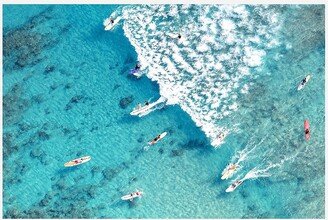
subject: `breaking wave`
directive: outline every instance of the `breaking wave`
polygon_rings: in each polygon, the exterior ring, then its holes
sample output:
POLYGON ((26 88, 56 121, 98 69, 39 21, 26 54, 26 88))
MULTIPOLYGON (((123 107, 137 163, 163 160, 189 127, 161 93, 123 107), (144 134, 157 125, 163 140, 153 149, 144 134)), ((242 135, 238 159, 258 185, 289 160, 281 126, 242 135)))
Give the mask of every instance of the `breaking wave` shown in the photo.
POLYGON ((120 13, 124 20, 123 25, 124 32, 137 52, 139 60, 143 68, 148 68, 147 77, 159 84, 160 94, 168 99, 167 104, 177 104, 189 114, 198 127, 203 130, 213 146, 217 147, 223 143, 222 134, 225 136, 233 130, 220 122, 224 118, 238 109, 238 99, 242 93, 247 93, 252 79, 259 75, 255 68, 262 66, 262 60, 268 50, 279 45, 277 34, 280 28, 278 15, 272 7, 255 5, 251 6, 241 5, 133 5, 120 8, 120 13))

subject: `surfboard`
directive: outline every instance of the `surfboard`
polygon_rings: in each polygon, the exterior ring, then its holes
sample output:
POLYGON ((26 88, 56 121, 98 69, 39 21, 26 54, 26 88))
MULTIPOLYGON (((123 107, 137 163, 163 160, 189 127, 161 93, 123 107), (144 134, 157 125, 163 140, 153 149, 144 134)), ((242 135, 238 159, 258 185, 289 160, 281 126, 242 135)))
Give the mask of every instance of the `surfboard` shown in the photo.
POLYGON ((120 16, 116 18, 112 24, 111 21, 112 18, 108 18, 104 20, 103 24, 105 27, 103 28, 107 31, 108 31, 114 28, 118 23, 121 19, 122 17, 120 17, 120 16))
POLYGON ((233 169, 228 169, 234 164, 230 164, 229 167, 222 172, 222 176, 221 178, 222 180, 230 178, 236 171, 238 167, 238 165, 235 165, 237 166, 233 169))
POLYGON ((303 85, 302 82, 299 84, 298 89, 299 90, 303 89, 310 79, 311 77, 311 75, 307 75, 305 79, 306 79, 306 81, 303 85))
POLYGON ((122 200, 129 200, 131 201, 135 198, 140 197, 142 196, 142 192, 140 191, 136 191, 138 192, 134 192, 121 197, 122 200))
POLYGON ((241 185, 243 182, 242 180, 238 181, 237 181, 230 185, 226 190, 226 192, 230 192, 234 191, 237 187, 241 185))
POLYGON ((80 165, 87 162, 91 160, 91 156, 87 156, 79 158, 78 158, 70 161, 64 164, 65 167, 70 167, 80 165))
POLYGON ((308 120, 305 120, 304 123, 304 127, 305 139, 308 141, 310 138, 310 125, 308 120), (307 134, 306 132, 307 128, 309 132, 307 134))
POLYGON ((167 132, 162 132, 164 133, 161 133, 159 138, 158 138, 155 142, 153 138, 153 140, 148 142, 149 145, 154 145, 155 144, 160 140, 164 138, 167 134, 167 132))

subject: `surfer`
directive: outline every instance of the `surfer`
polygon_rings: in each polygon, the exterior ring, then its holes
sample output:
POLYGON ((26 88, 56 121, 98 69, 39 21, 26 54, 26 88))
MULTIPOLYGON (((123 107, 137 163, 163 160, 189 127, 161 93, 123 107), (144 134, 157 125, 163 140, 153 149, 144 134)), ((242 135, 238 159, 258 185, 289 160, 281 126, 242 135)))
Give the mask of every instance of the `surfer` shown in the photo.
POLYGON ((141 191, 137 191, 126 195, 120 198, 123 200, 128 200, 132 202, 134 199, 135 198, 141 197, 142 196, 142 192, 141 191))
POLYGON ((157 140, 158 142, 161 138, 161 134, 160 134, 157 136, 150 142, 148 144, 152 145, 156 143, 157 143, 157 140))
POLYGON ((234 170, 238 167, 237 166, 236 164, 232 164, 228 169, 229 170, 234 170))
POLYGON ((243 183, 243 180, 238 180, 236 181, 229 186, 226 190, 226 192, 230 192, 234 191, 237 187, 243 183))
POLYGON ((225 134, 224 133, 220 133, 218 136, 218 138, 221 142, 225 137, 225 134))
POLYGON ((153 139, 153 142, 156 142, 158 139, 159 141, 160 135, 159 135, 153 139))
POLYGON ((311 77, 311 75, 308 75, 304 78, 303 79, 299 85, 297 89, 299 90, 303 89, 310 79, 311 77))
POLYGON ((136 71, 140 70, 141 66, 140 63, 137 63, 135 67, 135 69, 136 71))

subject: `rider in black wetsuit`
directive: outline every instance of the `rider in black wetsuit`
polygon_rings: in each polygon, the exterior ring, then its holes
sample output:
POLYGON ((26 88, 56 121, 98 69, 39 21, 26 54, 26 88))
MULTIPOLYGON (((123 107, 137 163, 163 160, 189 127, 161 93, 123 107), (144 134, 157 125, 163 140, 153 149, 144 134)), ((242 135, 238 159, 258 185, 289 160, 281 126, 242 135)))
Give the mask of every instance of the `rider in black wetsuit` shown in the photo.
POLYGON ((138 62, 135 67, 135 70, 140 70, 141 66, 138 62))

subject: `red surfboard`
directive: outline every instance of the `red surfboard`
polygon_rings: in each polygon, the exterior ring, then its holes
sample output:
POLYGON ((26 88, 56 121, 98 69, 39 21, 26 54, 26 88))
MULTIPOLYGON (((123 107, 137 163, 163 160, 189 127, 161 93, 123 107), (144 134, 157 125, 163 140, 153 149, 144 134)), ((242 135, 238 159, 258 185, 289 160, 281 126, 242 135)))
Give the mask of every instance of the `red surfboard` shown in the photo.
POLYGON ((307 141, 310 139, 310 125, 308 120, 305 120, 304 122, 304 126, 305 138, 307 141))

